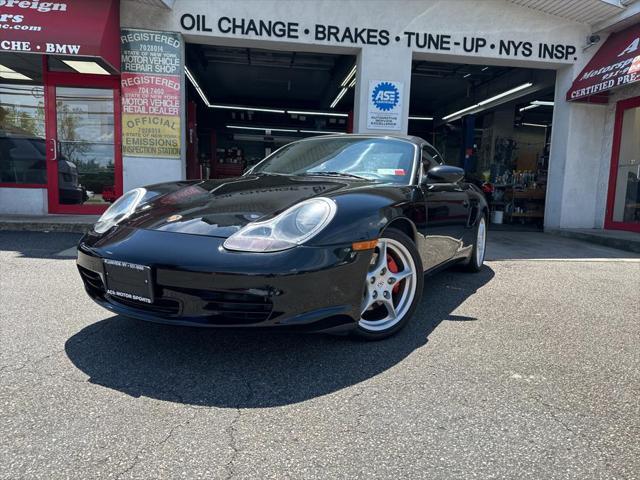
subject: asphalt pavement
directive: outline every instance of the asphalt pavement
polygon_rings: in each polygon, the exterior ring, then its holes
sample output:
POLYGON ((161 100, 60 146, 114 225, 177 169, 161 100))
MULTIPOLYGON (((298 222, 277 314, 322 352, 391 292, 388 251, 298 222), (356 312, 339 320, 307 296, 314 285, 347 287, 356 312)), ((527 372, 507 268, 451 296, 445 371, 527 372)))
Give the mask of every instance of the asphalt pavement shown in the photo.
POLYGON ((411 324, 397 336, 382 342, 369 343, 324 335, 305 335, 266 331, 221 331, 161 326, 115 316, 92 303, 84 293, 70 249, 79 237, 73 234, 0 232, 0 479, 292 478, 565 479, 640 479, 640 255, 537 233, 490 232, 487 266, 477 275, 451 270, 426 279, 423 299, 411 324))

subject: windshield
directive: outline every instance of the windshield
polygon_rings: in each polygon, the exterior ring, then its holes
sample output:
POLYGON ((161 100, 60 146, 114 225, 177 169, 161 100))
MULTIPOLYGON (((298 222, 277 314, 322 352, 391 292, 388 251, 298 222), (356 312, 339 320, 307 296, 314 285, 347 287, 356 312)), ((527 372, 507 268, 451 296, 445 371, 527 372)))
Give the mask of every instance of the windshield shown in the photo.
POLYGON ((251 173, 263 173, 293 175, 321 175, 350 176, 401 184, 410 184, 414 160, 414 146, 409 142, 391 139, 351 137, 341 138, 317 138, 289 144, 273 154, 254 168, 251 173))

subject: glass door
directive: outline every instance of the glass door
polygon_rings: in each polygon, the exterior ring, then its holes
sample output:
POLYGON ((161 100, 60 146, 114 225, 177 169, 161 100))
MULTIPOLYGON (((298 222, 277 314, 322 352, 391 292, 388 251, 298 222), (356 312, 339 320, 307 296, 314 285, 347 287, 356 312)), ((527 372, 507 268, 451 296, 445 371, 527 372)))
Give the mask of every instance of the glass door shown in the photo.
POLYGON ((97 214, 103 212, 122 192, 121 163, 118 102, 119 98, 118 92, 115 88, 75 86, 60 84, 49 84, 49 98, 47 130, 49 169, 49 211, 55 213, 78 213, 97 214))
POLYGON ((627 230, 640 232, 640 97, 620 102, 617 107, 611 170, 608 196, 607 215, 605 223, 606 228, 627 230))

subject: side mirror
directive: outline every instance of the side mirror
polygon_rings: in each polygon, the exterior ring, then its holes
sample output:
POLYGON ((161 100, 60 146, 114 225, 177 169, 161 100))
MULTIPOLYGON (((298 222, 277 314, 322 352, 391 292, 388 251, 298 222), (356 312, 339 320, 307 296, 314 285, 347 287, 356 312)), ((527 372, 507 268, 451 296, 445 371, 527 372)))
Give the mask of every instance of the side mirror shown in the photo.
POLYGON ((462 168, 446 165, 438 165, 428 170, 426 177, 424 180, 427 183, 457 183, 463 180, 465 176, 465 172, 462 168))

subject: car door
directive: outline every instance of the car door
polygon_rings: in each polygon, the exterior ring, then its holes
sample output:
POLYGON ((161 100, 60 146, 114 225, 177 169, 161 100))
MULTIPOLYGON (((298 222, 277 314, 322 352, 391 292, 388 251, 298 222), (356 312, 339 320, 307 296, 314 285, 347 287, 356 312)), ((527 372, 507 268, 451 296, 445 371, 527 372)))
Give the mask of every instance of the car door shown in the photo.
POLYGON ((442 164, 441 155, 431 146, 425 143, 422 147, 422 181, 420 182, 426 204, 427 216, 425 243, 427 251, 423 253, 423 258, 426 258, 425 269, 433 268, 457 256, 463 245, 463 238, 468 224, 469 214, 469 202, 467 194, 461 183, 445 183, 429 179, 427 175, 429 168, 442 164))

